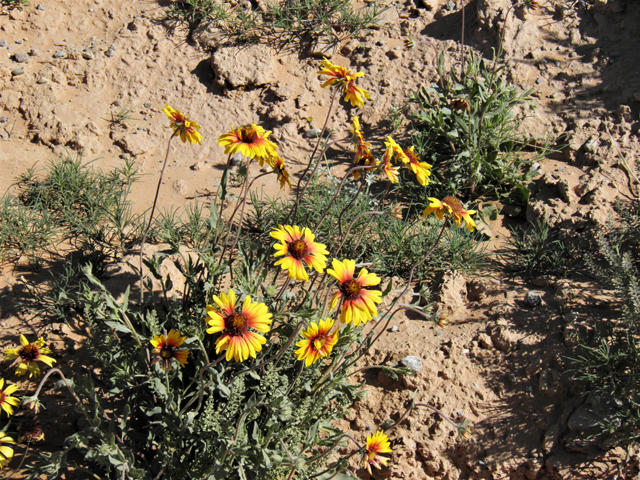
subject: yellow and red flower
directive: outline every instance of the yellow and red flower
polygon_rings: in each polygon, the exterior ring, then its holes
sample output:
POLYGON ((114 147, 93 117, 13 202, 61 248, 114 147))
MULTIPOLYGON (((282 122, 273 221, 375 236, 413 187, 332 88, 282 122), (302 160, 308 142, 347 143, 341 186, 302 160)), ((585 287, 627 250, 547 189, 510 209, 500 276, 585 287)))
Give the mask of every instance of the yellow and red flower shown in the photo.
POLYGON ((184 143, 188 141, 192 144, 197 143, 201 145, 202 137, 198 131, 201 127, 196 122, 192 121, 187 117, 167 104, 165 104, 165 108, 161 110, 167 115, 171 122, 170 126, 174 131, 174 136, 179 135, 182 142, 184 143))
POLYGON ((300 229, 299 226, 279 225, 278 228, 270 233, 271 237, 281 242, 274 245, 275 252, 274 257, 285 256, 276 262, 274 266, 281 266, 282 270, 287 270, 289 278, 291 278, 302 281, 308 281, 309 278, 304 264, 320 273, 324 272, 326 265, 327 255, 329 254, 324 244, 316 243, 314 234, 307 228, 300 229))
POLYGON ((277 177, 280 184, 280 188, 283 189, 285 185, 288 185, 291 191, 290 175, 285 166, 284 162, 280 156, 276 155, 269 158, 269 164, 272 168, 277 177))
POLYGON ((364 76, 363 72, 352 73, 346 68, 332 64, 328 59, 324 58, 322 62, 322 68, 317 73, 321 75, 326 75, 330 77, 322 84, 322 88, 334 85, 342 90, 345 95, 345 101, 350 101, 353 107, 364 105, 364 99, 370 99, 369 93, 364 89, 355 85, 355 79, 364 76))
MULTIPOLYGON (((365 141, 360 128, 359 118, 355 115, 352 119, 352 127, 349 131, 353 134, 352 139, 352 143, 355 147, 356 151, 354 162, 354 166, 360 166, 362 165, 375 167, 379 165, 379 163, 371 152, 371 144, 365 141)), ((359 180, 361 176, 361 170, 357 170, 352 173, 355 180, 359 180)))
POLYGON ((32 418, 23 422, 17 429, 20 434, 18 438, 18 443, 26 443, 30 444, 42 440, 44 440, 45 436, 42 428, 38 420, 34 418, 32 418))
POLYGON ((4 432, 0 432, 0 469, 1 469, 8 465, 12 458, 14 454, 13 449, 4 445, 5 443, 9 443, 14 444, 15 442, 11 437, 7 436, 4 432))
POLYGON ((414 151, 414 146, 412 146, 408 149, 403 150, 404 155, 409 161, 409 167, 413 172, 416 176, 419 183, 424 186, 429 183, 429 178, 431 174, 430 170, 432 166, 425 162, 421 162, 419 157, 414 151))
POLYGON ((226 360, 229 361, 233 358, 236 362, 241 362, 251 357, 256 358, 256 353, 261 351, 262 347, 266 342, 265 337, 248 329, 250 328, 262 333, 270 331, 269 325, 272 321, 272 315, 265 304, 251 301, 250 296, 246 297, 240 312, 235 312, 236 296, 232 288, 228 294, 221 293, 220 297, 212 296, 217 308, 208 304, 206 310, 208 317, 205 321, 210 327, 206 331, 211 334, 223 332, 216 342, 216 355, 226 349, 226 360))
POLYGON ((6 412, 9 417, 13 414, 13 408, 11 407, 16 407, 20 404, 20 400, 17 398, 9 396, 13 393, 18 390, 18 387, 14 385, 8 385, 6 389, 2 390, 4 383, 4 379, 0 379, 0 408, 6 412))
POLYGON ((218 144, 225 148, 225 154, 232 154, 239 153, 248 158, 254 158, 258 160, 261 166, 273 156, 276 155, 277 146, 267 138, 272 131, 265 131, 264 128, 255 124, 252 124, 241 127, 236 130, 233 129, 233 125, 231 125, 231 132, 221 135, 218 139, 218 144))
POLYGON ((188 350, 176 349, 185 343, 186 337, 181 337, 179 331, 174 331, 172 328, 167 335, 162 334, 159 336, 155 334, 154 339, 149 342, 155 347, 152 351, 156 356, 152 363, 153 364, 161 360, 163 369, 171 371, 172 365, 172 359, 174 359, 184 368, 187 362, 188 350))
POLYGON ((387 147, 383 158, 382 165, 382 170, 383 172, 391 183, 397 183, 399 174, 399 167, 393 166, 392 162, 394 150, 393 149, 393 145, 394 143, 390 136, 388 138, 393 144, 389 142, 384 142, 387 147))
POLYGON ((435 198, 427 198, 432 203, 423 211, 423 215, 426 216, 433 212, 441 220, 443 220, 445 216, 451 216, 459 227, 462 221, 464 221, 466 227, 471 231, 477 226, 470 215, 477 213, 473 210, 465 210, 460 200, 454 197, 448 196, 441 201, 435 198))
POLYGON ((35 343, 30 343, 22 333, 20 337, 21 348, 5 349, 4 353, 6 356, 5 361, 15 360, 14 362, 17 366, 16 375, 23 375, 30 371, 29 377, 39 378, 41 372, 39 366, 36 362, 40 361, 52 367, 56 360, 46 355, 52 353, 50 349, 46 347, 43 338, 39 338, 35 343))
POLYGON ((301 334, 305 339, 295 343, 299 348, 295 353, 300 361, 304 360, 307 368, 321 358, 328 357, 339 338, 339 333, 337 329, 333 334, 329 334, 334 324, 334 320, 320 320, 319 325, 312 321, 307 329, 302 331, 301 334))
POLYGON ((387 436, 382 431, 378 430, 373 436, 367 436, 366 443, 366 450, 364 456, 364 466, 368 471, 370 475, 372 475, 371 466, 380 469, 382 465, 386 466, 389 459, 379 454, 384 453, 391 453, 390 443, 387 436))
POLYGON ((355 261, 347 259, 340 261, 334 258, 331 269, 327 269, 327 273, 339 283, 339 289, 332 299, 330 306, 331 309, 335 308, 341 300, 342 306, 340 317, 342 323, 352 323, 356 326, 367 322, 377 315, 376 303, 380 303, 382 292, 378 290, 372 290, 368 288, 379 284, 381 280, 376 274, 370 273, 364 268, 360 270, 358 276, 354 279, 355 269, 355 261))

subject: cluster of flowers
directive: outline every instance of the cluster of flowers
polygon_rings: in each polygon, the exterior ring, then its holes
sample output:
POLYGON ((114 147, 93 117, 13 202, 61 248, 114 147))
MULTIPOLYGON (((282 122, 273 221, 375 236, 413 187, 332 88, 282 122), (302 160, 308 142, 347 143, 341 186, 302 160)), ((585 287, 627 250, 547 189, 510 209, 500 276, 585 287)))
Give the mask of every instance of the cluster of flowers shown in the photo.
MULTIPOLYGON (((42 374, 38 362, 42 362, 50 367, 57 361, 47 355, 52 353, 50 349, 46 347, 44 339, 39 337, 35 343, 30 343, 24 335, 20 335, 20 347, 7 349, 4 350, 5 362, 13 360, 13 365, 17 366, 16 375, 21 376, 29 372, 29 377, 37 378, 42 374)), ((20 399, 12 396, 19 388, 15 385, 8 385, 3 389, 5 382, 4 378, 0 378, 0 416, 3 410, 9 416, 14 415, 13 407, 20 405, 20 399)), ((22 423, 18 430, 22 433, 17 441, 21 443, 25 441, 30 442, 44 439, 44 434, 37 420, 31 419, 22 423)), ((15 440, 4 432, 0 432, 0 470, 9 464, 15 452, 5 444, 15 444, 15 440)))

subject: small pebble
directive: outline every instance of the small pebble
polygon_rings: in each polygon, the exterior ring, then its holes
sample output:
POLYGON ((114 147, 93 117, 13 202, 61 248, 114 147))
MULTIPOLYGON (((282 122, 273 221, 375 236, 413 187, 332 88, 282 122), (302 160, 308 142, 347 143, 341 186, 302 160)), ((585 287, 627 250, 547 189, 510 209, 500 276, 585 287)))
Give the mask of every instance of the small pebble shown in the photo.
POLYGON ((470 352, 470 350, 468 349, 464 349, 460 352, 464 355, 469 354, 470 352))
POLYGON ((82 57, 87 60, 90 60, 94 58, 94 56, 92 52, 90 51, 85 51, 82 53, 82 57))
POLYGON ((7 46, 7 50, 13 50, 13 47, 11 46, 7 46))
POLYGON ((16 69, 11 72, 12 74, 12 76, 18 76, 24 74, 25 72, 24 68, 19 68, 17 69, 16 69))
POLYGON ((40 52, 36 49, 31 49, 28 53, 29 55, 33 57, 41 55, 40 54, 40 52))
POLYGON ((17 63, 24 63, 28 61, 28 55, 21 53, 17 53, 13 55, 13 61, 17 63))
POLYGON ((393 332, 397 332, 399 330, 398 326, 394 325, 391 327, 391 331, 393 332))
POLYGON ((244 158, 242 154, 238 153, 236 153, 231 159, 231 163, 230 161, 231 166, 238 166, 242 163, 243 159, 244 158))
POLYGON ((44 84, 48 82, 48 79, 44 77, 39 77, 36 83, 39 84, 44 84))
POLYGON ((3 116, 1 117, 0 118, 0 123, 6 123, 8 121, 8 117, 4 116, 3 116))
POLYGON ((115 100, 112 105, 116 107, 121 107, 122 105, 120 100, 115 100))
POLYGON ((415 372, 420 372, 422 365, 422 361, 423 360, 418 357, 414 356, 407 356, 402 359, 401 359, 400 363, 404 366, 414 371, 415 372))
POLYGON ((45 6, 41 4, 40 4, 35 8, 40 11, 44 11, 45 10, 45 6))
POLYGON ((450 0, 451 1, 448 1, 446 5, 446 9, 449 11, 451 11, 455 10, 456 6, 456 3, 450 0))
POLYGON ((146 108, 151 108, 152 106, 152 104, 150 103, 145 103, 142 105, 146 108))
POLYGON ((577 52, 574 51, 570 53, 569 56, 571 58, 576 58, 577 56, 577 52))
POLYGON ((381 39, 376 42, 376 45, 380 46, 384 46, 386 44, 385 40, 381 39))
POLYGON ((0 139, 6 140, 8 137, 8 135, 3 132, 0 132, 0 139))
POLYGON ((307 138, 317 138, 320 136, 321 132, 321 130, 317 129, 310 129, 306 131, 304 135, 307 138))
POLYGON ((543 83, 543 79, 540 77, 536 79, 535 83, 538 85, 542 84, 543 83))
POLYGON ((62 58, 66 58, 67 54, 64 50, 59 50, 55 52, 53 56, 55 58, 61 59, 62 58))
POLYGON ((5 47, 7 43, 6 40, 2 39, 1 41, 0 39, 0 47, 5 47))
POLYGON ((535 307, 541 304, 542 302, 542 298, 540 294, 536 292, 530 291, 526 293, 524 300, 525 305, 529 307, 535 307))
POLYGON ((21 45, 23 42, 23 40, 19 39, 15 41, 15 43, 21 45))
POLYGON ((115 50, 112 45, 105 51, 105 55, 108 57, 111 57, 115 55, 115 50))

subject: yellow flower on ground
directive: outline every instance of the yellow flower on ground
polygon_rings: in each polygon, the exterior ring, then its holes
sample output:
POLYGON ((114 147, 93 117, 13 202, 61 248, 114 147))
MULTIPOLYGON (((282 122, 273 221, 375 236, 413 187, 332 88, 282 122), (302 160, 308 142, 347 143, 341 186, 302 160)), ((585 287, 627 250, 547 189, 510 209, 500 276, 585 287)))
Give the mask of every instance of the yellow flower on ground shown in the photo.
POLYGON ((2 390, 5 380, 0 378, 0 406, 10 417, 13 413, 13 408, 11 407, 16 407, 20 404, 20 400, 17 398, 9 396, 13 393, 18 390, 18 387, 14 385, 8 385, 6 389, 2 390))
POLYGON ((46 347, 43 338, 39 338, 35 343, 30 343, 22 333, 20 337, 21 348, 5 349, 4 353, 6 356, 5 361, 15 360, 13 363, 17 365, 16 375, 23 375, 30 371, 29 377, 39 378, 41 372, 37 362, 40 361, 52 367, 56 360, 46 355, 52 353, 50 349, 46 347))
POLYGON ((154 339, 149 342, 155 347, 152 351, 156 356, 152 363, 153 364, 161 360, 163 369, 171 371, 173 358, 184 368, 187 362, 188 350, 176 349, 185 342, 186 337, 180 337, 180 332, 172 329, 166 336, 163 334, 154 336, 154 339))
POLYGON ((368 471, 370 475, 372 475, 371 466, 380 469, 382 465, 386 466, 389 458, 379 455, 382 453, 391 453, 390 443, 387 436, 382 431, 378 430, 373 436, 367 436, 366 443, 366 449, 364 457, 364 466, 368 471))
POLYGON ((291 191, 290 175, 287 171, 283 160, 277 154, 269 159, 269 164, 277 176, 278 180, 280 184, 280 188, 283 189, 285 185, 288 185, 291 191))
POLYGON ((334 320, 320 320, 319 325, 312 321, 307 329, 302 331, 301 334, 305 339, 295 343, 299 348, 295 353, 300 361, 304 360, 307 368, 321 358, 328 357, 339 338, 339 332, 336 330, 331 336, 329 333, 334 324, 334 320))
POLYGON ((174 131, 174 136, 179 135, 182 142, 184 143, 188 141, 193 144, 197 143, 201 145, 202 137, 198 131, 201 127, 196 122, 192 121, 187 117, 167 104, 165 104, 165 108, 161 110, 167 115, 171 122, 170 126, 174 131))
POLYGON ((241 362, 251 357, 256 358, 256 353, 261 351, 262 347, 266 342, 265 337, 248 329, 251 328, 265 334, 270 330, 269 325, 272 321, 272 315, 265 304, 251 301, 250 296, 246 297, 240 312, 235 312, 236 296, 232 288, 228 294, 221 293, 219 297, 213 295, 213 300, 218 307, 207 305, 206 310, 208 317, 205 321, 211 327, 206 330, 209 334, 223 332, 216 342, 216 355, 226 349, 226 360, 229 361, 233 358, 236 362, 241 362))
POLYGON ((430 170, 432 166, 425 162, 420 162, 420 158, 418 156, 414 151, 414 145, 408 149, 403 150, 404 155, 409 161, 409 167, 413 172, 416 176, 419 183, 424 186, 429 183, 429 178, 431 174, 430 170))
POLYGON ((354 280, 355 266, 355 261, 346 259, 342 262, 334 258, 332 262, 332 269, 327 269, 327 273, 339 282, 339 289, 332 299, 330 309, 335 308, 342 300, 342 307, 340 319, 343 324, 352 322, 356 326, 367 322, 377 315, 376 303, 380 303, 382 292, 378 290, 371 290, 367 288, 380 284, 381 280, 376 274, 370 273, 364 268, 360 270, 358 276, 354 280))
POLYGON ((15 442, 11 437, 7 436, 4 432, 0 432, 0 469, 1 469, 8 465, 12 458, 14 454, 13 449, 4 445, 5 443, 9 443, 14 444, 15 442))
POLYGON ((353 107, 364 105, 364 98, 370 99, 369 93, 364 89, 355 85, 355 79, 364 76, 364 72, 359 72, 353 73, 344 67, 339 66, 332 64, 326 57, 322 62, 322 68, 317 73, 321 75, 326 75, 330 77, 322 84, 322 88, 334 85, 342 90, 345 95, 345 101, 350 101, 353 107))
POLYGON ((329 254, 324 244, 316 243, 314 234, 306 227, 301 229, 297 226, 279 225, 278 228, 270 233, 271 237, 281 242, 274 245, 275 252, 274 257, 285 256, 276 262, 274 266, 281 266, 282 270, 287 270, 289 278, 291 278, 302 281, 308 281, 309 277, 305 268, 305 264, 310 268, 314 269, 319 273, 323 273, 326 266, 327 255, 329 254))
POLYGON ((460 200, 454 197, 448 196, 441 201, 435 198, 427 198, 431 202, 429 205, 423 212, 423 216, 427 216, 433 212, 441 220, 443 220, 445 216, 451 216, 459 227, 463 220, 465 225, 471 232, 477 226, 470 215, 475 214, 477 211, 464 209, 460 200))
POLYGON ((276 154, 277 146, 268 139, 272 131, 265 131, 264 128, 255 124, 252 124, 241 127, 236 130, 233 129, 233 125, 231 125, 231 132, 221 135, 218 139, 218 144, 225 148, 225 154, 232 154, 239 153, 248 158, 258 160, 262 167, 265 161, 276 154))

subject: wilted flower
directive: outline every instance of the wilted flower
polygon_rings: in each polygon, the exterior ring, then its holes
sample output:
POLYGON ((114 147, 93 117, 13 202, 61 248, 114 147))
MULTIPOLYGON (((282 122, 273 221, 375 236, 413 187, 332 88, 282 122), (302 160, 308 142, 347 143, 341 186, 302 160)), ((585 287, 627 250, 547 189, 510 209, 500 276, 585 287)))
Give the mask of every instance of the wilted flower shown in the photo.
POLYGON ((163 369, 171 371, 171 362, 173 358, 184 368, 187 362, 187 358, 189 351, 177 348, 185 342, 186 337, 180 337, 180 332, 172 330, 166 335, 155 335, 153 340, 149 342, 155 347, 152 351, 156 356, 152 363, 153 364, 161 360, 163 369))
POLYGON ((228 294, 221 293, 220 297, 212 296, 217 308, 208 304, 206 310, 208 317, 205 321, 210 327, 206 331, 211 334, 223 332, 216 342, 216 355, 226 349, 226 360, 229 361, 233 358, 238 363, 251 357, 256 358, 256 353, 261 351, 262 347, 266 342, 266 337, 249 330, 251 328, 263 333, 268 332, 272 316, 266 305, 262 303, 252 302, 250 296, 246 297, 240 312, 235 312, 236 296, 232 288, 228 294))
POLYGON ((13 393, 19 389, 16 385, 8 385, 6 389, 2 390, 5 380, 0 378, 0 406, 7 414, 10 417, 13 413, 13 408, 11 407, 16 407, 20 404, 20 400, 17 398, 9 396, 13 393))
MULTIPOLYGON (((352 139, 352 144, 355 146, 356 152, 354 160, 354 165, 358 166, 362 165, 376 167, 379 163, 370 150, 371 144, 365 141, 362 133, 360 129, 359 117, 355 116, 352 119, 352 127, 349 131, 353 134, 352 139)), ((355 180, 359 180, 361 176, 360 170, 353 171, 353 176, 355 180)))
POLYGON ((342 262, 334 258, 332 262, 332 269, 327 269, 327 273, 339 282, 339 289, 332 299, 330 306, 331 309, 335 308, 342 299, 342 307, 340 319, 343 324, 352 322, 356 326, 367 322, 377 315, 376 303, 380 303, 382 292, 378 290, 372 290, 368 288, 379 284, 381 280, 376 274, 368 272, 365 268, 361 269, 358 276, 354 279, 355 267, 355 261, 346 259, 342 262))
POLYGON ((456 98, 452 100, 452 110, 456 112, 461 113, 465 111, 469 111, 470 107, 467 101, 463 98, 456 98))
POLYGON ((50 349, 46 347, 43 338, 39 338, 35 343, 29 343, 25 336, 21 334, 20 337, 21 348, 7 349, 3 350, 6 356, 5 361, 15 360, 13 363, 17 365, 16 375, 23 375, 30 371, 29 377, 38 378, 41 374, 40 368, 36 362, 40 361, 52 367, 56 360, 46 355, 52 353, 50 349))
POLYGON ((441 201, 435 198, 427 198, 432 203, 423 211, 423 215, 426 216, 433 212, 440 220, 444 220, 444 216, 451 216, 459 227, 464 219, 465 226, 471 231, 477 226, 470 215, 477 213, 473 210, 468 211, 464 209, 460 200, 454 197, 448 196, 441 201))
POLYGON ((1 469, 8 465, 14 454, 13 449, 4 445, 5 443, 9 443, 14 444, 15 442, 11 437, 7 436, 4 432, 0 432, 0 469, 1 469))
POLYGON ((370 475, 372 475, 371 466, 380 469, 382 465, 386 466, 389 458, 379 455, 382 453, 391 453, 390 443, 387 436, 382 431, 378 430, 373 436, 367 436, 366 443, 366 448, 364 460, 364 466, 368 471, 370 475))
POLYGON ((415 48, 416 44, 412 37, 408 36, 409 37, 405 37, 403 41, 404 47, 407 50, 412 50, 415 48))
POLYGON ((34 418, 31 418, 22 423, 17 429, 20 435, 17 442, 24 443, 32 443, 37 441, 44 440, 44 433, 39 421, 34 418))
POLYGON ((233 125, 231 125, 231 132, 221 135, 218 139, 218 144, 225 148, 225 154, 232 154, 239 153, 248 158, 256 158, 262 167, 265 161, 276 154, 277 146, 267 138, 272 131, 265 131, 264 128, 255 124, 252 124, 241 127, 236 130, 233 129, 233 125))
POLYGON ((308 281, 309 278, 305 268, 305 264, 320 273, 324 272, 326 265, 327 255, 329 254, 324 244, 316 243, 314 234, 307 228, 300 229, 299 226, 279 225, 278 228, 269 234, 281 243, 275 243, 274 248, 277 252, 273 255, 276 257, 285 256, 276 262, 274 266, 281 266, 282 270, 287 270, 289 278, 291 278, 302 281, 308 281))
POLYGON ((300 333, 306 339, 295 343, 299 348, 295 353, 297 356, 298 360, 305 360, 305 366, 310 366, 321 358, 327 358, 338 340, 339 334, 337 330, 331 335, 329 333, 334 324, 334 320, 320 320, 319 325, 312 321, 308 328, 300 333))
POLYGON ((192 144, 196 143, 201 144, 202 136, 198 131, 201 127, 196 122, 192 121, 187 117, 167 104, 165 104, 165 108, 161 110, 167 115, 171 122, 170 126, 174 131, 174 136, 179 135, 182 142, 188 141, 192 144))
POLYGON ((390 209, 390 213, 392 214, 395 219, 402 220, 403 218, 403 212, 402 214, 403 206, 399 203, 395 203, 390 209))
POLYGON ((276 174, 280 184, 280 188, 283 189, 285 185, 288 185, 291 190, 290 175, 287 171, 283 160, 276 154, 275 156, 270 158, 269 163, 273 170, 276 174))

